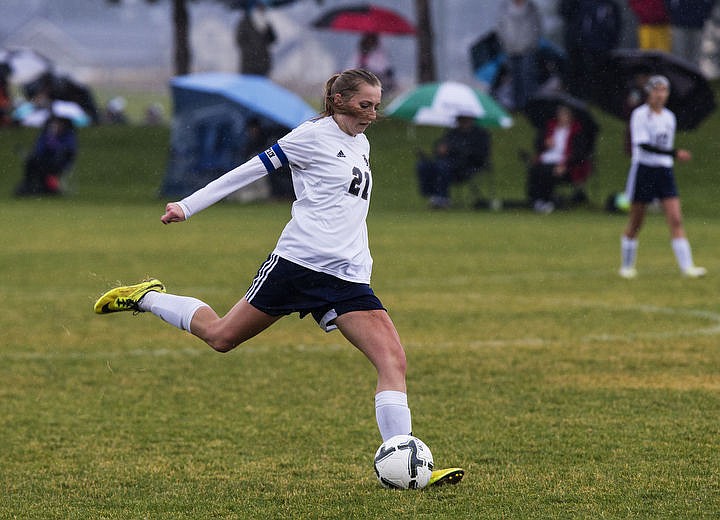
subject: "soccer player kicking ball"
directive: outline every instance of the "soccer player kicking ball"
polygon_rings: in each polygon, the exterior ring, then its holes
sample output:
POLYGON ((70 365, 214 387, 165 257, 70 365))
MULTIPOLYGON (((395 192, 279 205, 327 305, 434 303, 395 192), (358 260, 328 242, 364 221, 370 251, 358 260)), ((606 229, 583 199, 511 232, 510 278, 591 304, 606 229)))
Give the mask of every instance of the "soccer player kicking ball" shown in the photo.
MULTIPOLYGON (((324 110, 321 115, 300 125, 271 147, 181 201, 168 203, 161 221, 166 224, 184 221, 241 188, 283 166, 290 166, 297 200, 293 204, 291 219, 282 232, 274 250, 260 268, 244 297, 222 318, 205 302, 192 297, 167 294, 164 285, 156 279, 108 291, 95 304, 95 312, 101 314, 125 311, 150 312, 165 321, 200 338, 216 351, 227 352, 266 329, 285 315, 297 312, 303 317, 310 313, 325 331, 336 329, 367 357, 377 370, 378 376, 375 398, 376 419, 383 441, 400 434, 405 435, 412 433, 411 416, 406 391, 406 356, 397 331, 387 312, 369 285, 372 263, 368 245, 366 221, 372 187, 368 140, 363 133, 376 118, 381 99, 381 83, 375 75, 362 69, 351 69, 332 76, 325 85, 324 110)), ((460 467, 433 471, 430 483, 436 485, 459 482, 465 473, 460 467)))
POLYGON ((691 160, 691 154, 686 149, 673 149, 677 117, 665 107, 669 96, 670 86, 669 80, 665 76, 657 75, 649 78, 645 88, 648 96, 647 101, 632 112, 630 123, 632 150, 631 166, 627 181, 626 194, 631 203, 628 224, 621 238, 621 267, 618 275, 629 280, 638 276, 635 265, 638 247, 638 236, 643 223, 647 205, 656 199, 660 200, 670 231, 672 248, 683 277, 700 278, 706 274, 705 267, 694 266, 690 245, 686 237, 682 219, 681 207, 673 171, 674 158, 683 161, 691 160))

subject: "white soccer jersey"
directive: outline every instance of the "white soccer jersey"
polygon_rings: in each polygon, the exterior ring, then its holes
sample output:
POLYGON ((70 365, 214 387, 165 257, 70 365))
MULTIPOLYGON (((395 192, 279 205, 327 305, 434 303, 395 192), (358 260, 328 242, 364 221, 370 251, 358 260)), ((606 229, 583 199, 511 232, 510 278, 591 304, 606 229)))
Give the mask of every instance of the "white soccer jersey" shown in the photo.
POLYGON ((296 199, 292 207, 292 217, 282 232, 274 251, 279 256, 313 270, 327 273, 350 282, 370 283, 372 259, 369 251, 366 222, 372 188, 372 178, 369 163, 369 142, 364 134, 351 136, 342 131, 332 117, 326 117, 304 123, 279 140, 272 147, 179 202, 187 218, 282 165, 290 165, 296 199))
POLYGON ((632 162, 652 166, 672 167, 674 163, 672 155, 656 153, 641 149, 640 144, 648 144, 657 148, 670 151, 674 146, 676 123, 675 115, 669 110, 664 107, 660 113, 654 112, 648 104, 643 104, 634 110, 631 115, 630 126, 632 145, 632 162))

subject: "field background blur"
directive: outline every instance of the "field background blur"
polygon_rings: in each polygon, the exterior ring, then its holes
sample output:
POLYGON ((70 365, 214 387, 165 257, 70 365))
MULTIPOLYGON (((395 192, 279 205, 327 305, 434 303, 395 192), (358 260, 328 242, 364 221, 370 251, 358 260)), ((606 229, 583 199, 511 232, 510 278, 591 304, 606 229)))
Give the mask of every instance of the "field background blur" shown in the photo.
MULTIPOLYGON (((380 489, 372 470, 372 455, 379 444, 372 403, 374 376, 371 366, 337 334, 322 334, 312 322, 291 317, 226 356, 214 353, 200 342, 148 316, 95 316, 93 300, 110 286, 152 275, 164 280, 170 291, 198 296, 223 312, 241 296, 290 215, 288 203, 219 204, 185 224, 166 227, 159 223, 165 201, 157 196, 168 154, 169 127, 109 126, 80 129, 80 150, 69 197, 17 200, 10 195, 21 174, 21 158, 37 131, 19 128, 2 132, 0 151, 0 293, 4 309, 0 316, 0 518, 570 518, 712 518, 720 515, 719 431, 720 397, 720 307, 717 296, 720 250, 717 165, 720 119, 714 115, 698 131, 678 136, 678 144, 692 150, 696 159, 676 169, 695 261, 710 271, 705 280, 685 280, 678 276, 662 215, 650 214, 641 239, 638 279, 629 283, 616 275, 624 216, 603 212, 604 197, 623 188, 629 159, 622 153, 623 124, 597 113, 602 129, 590 207, 540 216, 527 210, 475 211, 463 191, 454 193, 458 205, 446 212, 430 212, 417 193, 414 170, 415 149, 428 149, 440 131, 383 120, 370 130, 374 189, 369 227, 375 266, 373 285, 395 320, 408 353, 410 398, 416 434, 430 446, 438 466, 463 465, 469 472, 461 486, 401 494, 380 489)), ((511 130, 494 131, 494 171, 499 198, 522 198, 525 173, 516 151, 532 142, 532 130, 520 116, 511 130)), ((132 118, 151 99, 126 93, 132 118)))

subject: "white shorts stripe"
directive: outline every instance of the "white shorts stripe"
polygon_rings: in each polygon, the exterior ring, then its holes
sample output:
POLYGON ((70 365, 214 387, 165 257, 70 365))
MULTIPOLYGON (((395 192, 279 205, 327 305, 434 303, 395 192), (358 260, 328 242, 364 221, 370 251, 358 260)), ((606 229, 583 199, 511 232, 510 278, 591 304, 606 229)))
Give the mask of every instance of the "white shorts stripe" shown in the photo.
POLYGON ((638 162, 632 162, 630 168, 627 181, 625 190, 625 194, 628 200, 632 202, 634 195, 635 190, 638 165, 638 162))
POLYGON ((245 299, 249 302, 253 299, 272 270, 279 261, 279 255, 271 254, 269 258, 263 263, 258 272, 250 287, 245 295, 245 299))

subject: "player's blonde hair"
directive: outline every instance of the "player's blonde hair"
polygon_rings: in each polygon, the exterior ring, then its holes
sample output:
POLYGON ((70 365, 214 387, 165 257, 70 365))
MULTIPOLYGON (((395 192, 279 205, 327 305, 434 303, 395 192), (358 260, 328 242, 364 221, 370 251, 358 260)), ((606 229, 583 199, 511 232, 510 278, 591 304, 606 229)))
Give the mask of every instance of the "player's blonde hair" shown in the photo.
POLYGON ((349 69, 335 74, 328 79, 325 85, 324 92, 324 108, 319 117, 331 116, 336 113, 346 113, 345 107, 337 105, 335 101, 335 95, 339 93, 345 101, 359 91, 359 87, 363 84, 374 86, 382 87, 381 80, 373 73, 364 69, 349 69))

